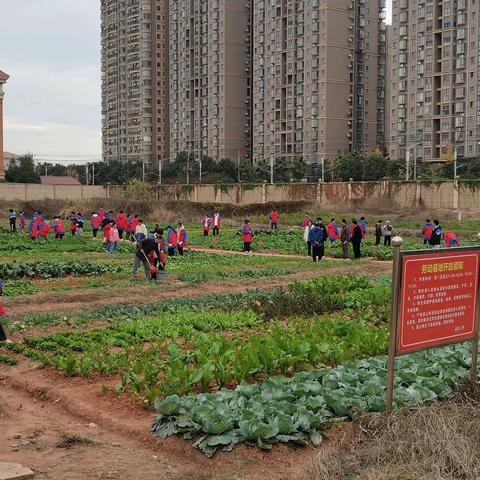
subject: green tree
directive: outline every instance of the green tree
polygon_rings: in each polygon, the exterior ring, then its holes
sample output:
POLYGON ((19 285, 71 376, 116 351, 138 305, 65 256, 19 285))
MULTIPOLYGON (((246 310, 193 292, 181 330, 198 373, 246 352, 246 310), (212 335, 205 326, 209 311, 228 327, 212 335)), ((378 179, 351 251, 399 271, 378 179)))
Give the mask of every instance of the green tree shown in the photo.
POLYGON ((12 160, 9 165, 5 173, 5 177, 8 182, 21 183, 40 183, 40 177, 36 171, 34 162, 33 155, 29 154, 23 156, 18 159, 12 160))

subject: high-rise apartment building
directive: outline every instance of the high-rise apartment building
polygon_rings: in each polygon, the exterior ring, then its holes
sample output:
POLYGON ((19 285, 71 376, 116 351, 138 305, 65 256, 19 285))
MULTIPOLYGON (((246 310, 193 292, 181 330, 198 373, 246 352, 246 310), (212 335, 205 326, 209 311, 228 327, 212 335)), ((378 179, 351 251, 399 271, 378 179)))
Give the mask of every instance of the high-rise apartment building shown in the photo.
POLYGON ((253 160, 268 159, 272 156, 303 157, 308 163, 317 163, 321 157, 347 151, 371 149, 384 146, 385 122, 385 91, 386 57, 385 6, 384 0, 254 0, 253 4, 253 160))
POLYGON ((390 105, 391 129, 388 145, 392 158, 399 161, 409 157, 411 162, 445 160, 451 158, 454 151, 458 157, 472 157, 480 154, 480 61, 479 36, 480 2, 476 0, 393 0, 392 44, 390 105))
POLYGON ((249 157, 251 146, 250 102, 251 56, 251 1, 239 0, 170 0, 170 104, 171 152, 190 152, 197 157, 208 156, 218 160, 226 158, 249 157))
POLYGON ((103 158, 108 161, 113 159, 122 161, 139 160, 155 163, 169 157, 169 136, 168 21, 168 0, 101 0, 102 86, 102 112, 103 158))

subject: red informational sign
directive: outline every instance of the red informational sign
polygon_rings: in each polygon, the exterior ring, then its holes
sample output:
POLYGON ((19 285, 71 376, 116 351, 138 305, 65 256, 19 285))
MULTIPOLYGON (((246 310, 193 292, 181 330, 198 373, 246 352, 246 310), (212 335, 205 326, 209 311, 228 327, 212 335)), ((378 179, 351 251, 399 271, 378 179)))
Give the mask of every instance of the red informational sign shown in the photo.
POLYGON ((402 279, 399 316, 398 321, 397 354, 407 353, 426 348, 443 345, 455 342, 474 339, 476 335, 476 316, 480 250, 470 250, 468 251, 444 252, 435 254, 405 255, 402 259, 402 279))

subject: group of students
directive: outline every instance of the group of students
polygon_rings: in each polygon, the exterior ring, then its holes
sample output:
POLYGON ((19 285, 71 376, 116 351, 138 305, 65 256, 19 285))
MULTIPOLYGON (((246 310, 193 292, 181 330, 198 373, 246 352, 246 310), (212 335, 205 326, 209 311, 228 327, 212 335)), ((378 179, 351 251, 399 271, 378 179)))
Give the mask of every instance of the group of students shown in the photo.
POLYGON ((304 232, 304 239, 307 245, 307 254, 312 257, 314 262, 321 260, 325 257, 325 243, 330 242, 332 249, 339 240, 342 247, 342 254, 345 259, 349 258, 349 247, 351 242, 355 259, 361 258, 361 245, 366 236, 367 228, 364 216, 359 221, 354 218, 350 224, 347 223, 346 219, 342 219, 339 227, 334 217, 326 227, 321 217, 314 222, 308 212, 304 216, 303 224, 304 232))
POLYGON ((217 236, 220 234, 221 222, 221 217, 218 211, 215 211, 212 216, 205 215, 202 221, 202 225, 203 231, 204 236, 208 236, 211 229, 213 236, 217 236))
POLYGON ((430 245, 434 249, 440 249, 442 240, 442 237, 444 241, 446 248, 452 248, 460 246, 460 242, 458 236, 448 228, 442 236, 442 228, 439 221, 435 219, 432 223, 428 218, 422 228, 422 234, 425 245, 430 245))

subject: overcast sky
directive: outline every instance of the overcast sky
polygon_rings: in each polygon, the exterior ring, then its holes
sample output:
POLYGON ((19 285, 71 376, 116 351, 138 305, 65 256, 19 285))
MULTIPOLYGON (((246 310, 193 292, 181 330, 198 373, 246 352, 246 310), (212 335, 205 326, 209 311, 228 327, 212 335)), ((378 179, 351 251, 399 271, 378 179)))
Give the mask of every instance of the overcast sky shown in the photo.
POLYGON ((0 69, 12 76, 5 87, 6 95, 4 104, 5 126, 5 150, 20 154, 31 152, 46 159, 67 158, 80 155, 92 160, 101 155, 100 54, 100 0, 2 0, 2 26, 0 30, 0 69))

